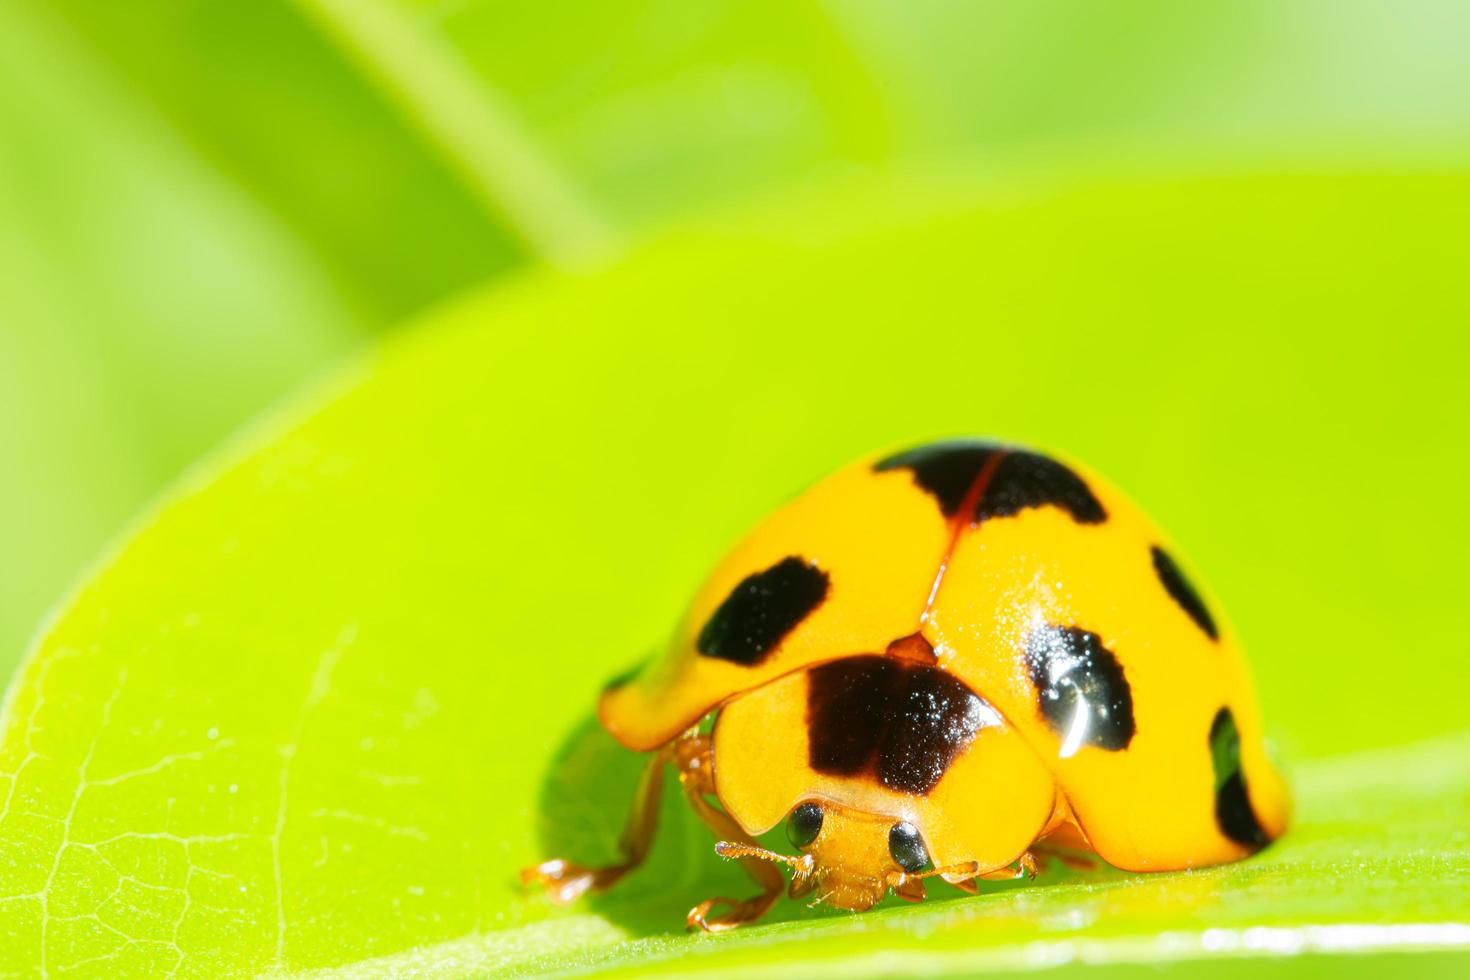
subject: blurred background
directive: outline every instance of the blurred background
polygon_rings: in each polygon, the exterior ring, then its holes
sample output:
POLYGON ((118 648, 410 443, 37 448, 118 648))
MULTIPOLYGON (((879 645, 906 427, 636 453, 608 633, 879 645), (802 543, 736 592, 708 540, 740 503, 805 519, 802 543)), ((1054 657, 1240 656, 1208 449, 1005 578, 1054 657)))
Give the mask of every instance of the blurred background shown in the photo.
MULTIPOLYGON (((1470 163, 1470 8, 1457 0, 1155 0, 988 2, 698 2, 643 0, 526 4, 469 0, 6 0, 0 7, 0 673, 9 674, 45 609, 143 506, 191 462, 303 380, 373 338, 470 288, 538 266, 593 261, 691 223, 868 178, 893 181, 918 170, 993 182, 1194 174, 1456 174, 1470 163)), ((1441 443, 1463 430, 1442 418, 1431 425, 1441 443)), ((1451 330, 1436 358, 1465 355, 1451 330)), ((1464 403, 1448 397, 1427 402, 1449 412, 1464 403)))

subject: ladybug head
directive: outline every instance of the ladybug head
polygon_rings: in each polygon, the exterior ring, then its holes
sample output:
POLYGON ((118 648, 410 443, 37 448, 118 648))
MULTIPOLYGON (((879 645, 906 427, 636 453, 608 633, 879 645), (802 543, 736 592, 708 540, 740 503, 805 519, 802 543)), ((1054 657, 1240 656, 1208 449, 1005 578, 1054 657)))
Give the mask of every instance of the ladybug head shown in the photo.
POLYGON ((925 896, 922 879, 937 872, 924 870, 929 863, 926 846, 916 826, 904 820, 860 811, 828 801, 807 800, 793 808, 787 818, 787 833, 792 845, 802 853, 798 856, 783 855, 750 845, 722 841, 715 846, 718 854, 730 858, 752 857, 786 864, 793 870, 789 891, 792 898, 814 893, 816 902, 854 911, 867 910, 883 899, 890 889, 909 901, 921 901, 925 896))

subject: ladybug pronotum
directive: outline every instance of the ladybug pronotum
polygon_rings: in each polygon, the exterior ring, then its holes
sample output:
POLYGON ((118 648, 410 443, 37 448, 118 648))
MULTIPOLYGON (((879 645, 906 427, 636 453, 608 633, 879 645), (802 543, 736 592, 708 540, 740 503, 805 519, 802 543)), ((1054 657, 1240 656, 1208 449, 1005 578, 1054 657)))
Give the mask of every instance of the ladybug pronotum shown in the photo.
POLYGON ((696 597, 665 656, 603 693, 599 720, 626 747, 651 754, 623 840, 624 861, 598 870, 555 859, 523 873, 561 902, 609 886, 642 861, 653 838, 664 764, 673 764, 689 803, 719 839, 717 854, 740 861, 761 889, 749 900, 709 899, 689 912, 689 925, 715 931, 754 922, 786 892, 850 910, 868 910, 889 892, 919 902, 931 877, 973 893, 977 881, 1034 874, 1039 858, 1089 852, 1126 871, 1175 870, 1238 860, 1283 833, 1289 808, 1284 784, 1266 756, 1252 684, 1230 630, 1185 576, 1159 532, 1121 495, 1086 470, 1026 449, 969 439, 930 444, 842 469, 766 519, 721 562, 696 597), (753 839, 785 820, 793 855, 766 850, 753 839), (699 723, 714 712, 708 735, 699 723))

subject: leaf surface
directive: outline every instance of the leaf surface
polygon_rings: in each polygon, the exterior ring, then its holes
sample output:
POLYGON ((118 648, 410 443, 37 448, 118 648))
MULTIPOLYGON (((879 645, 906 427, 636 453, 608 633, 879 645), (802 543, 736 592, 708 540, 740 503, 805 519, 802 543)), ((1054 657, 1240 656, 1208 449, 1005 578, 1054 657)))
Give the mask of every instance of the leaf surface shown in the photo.
POLYGON ((6 702, 0 750, 0 972, 109 976, 425 970, 444 975, 606 968, 733 971, 768 963, 796 972, 1011 969, 1057 960, 1150 961, 1294 951, 1439 949, 1430 966, 1465 947, 1469 776, 1458 685, 1458 646, 1418 643, 1411 671, 1389 669, 1408 621, 1418 638, 1455 634, 1454 568, 1467 542, 1454 514, 1466 404, 1453 345, 1468 310, 1453 283, 1466 265, 1470 186, 1463 177, 1206 179, 937 193, 888 207, 874 187, 670 239, 605 271, 524 277, 445 309, 276 414, 184 482, 75 595, 42 638, 6 702), (657 646, 704 570, 743 526, 836 464, 881 445, 970 430, 1063 447, 1112 476, 1172 531, 1240 628, 1299 795, 1300 822, 1284 841, 1252 862, 1184 875, 1068 877, 854 917, 784 905, 770 924, 723 937, 683 936, 682 913, 699 899, 748 887, 672 797, 652 863, 614 892, 563 912, 517 890, 516 868, 551 854, 609 858, 639 763, 597 730, 590 709, 603 682, 657 646))

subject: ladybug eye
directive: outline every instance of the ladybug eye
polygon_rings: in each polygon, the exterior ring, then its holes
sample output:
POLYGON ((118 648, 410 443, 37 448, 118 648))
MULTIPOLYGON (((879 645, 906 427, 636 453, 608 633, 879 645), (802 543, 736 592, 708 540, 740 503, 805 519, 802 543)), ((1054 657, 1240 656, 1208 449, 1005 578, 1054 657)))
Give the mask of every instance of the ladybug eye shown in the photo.
POLYGON ((889 847, 891 856, 902 870, 912 873, 919 871, 928 863, 929 859, 925 845, 917 829, 911 823, 901 822, 891 828, 889 836, 889 847))
POLYGON ((823 821, 823 812, 820 806, 811 802, 805 802, 794 808, 789 817, 787 825, 787 836, 792 845, 798 848, 804 848, 813 842, 820 832, 823 821))

